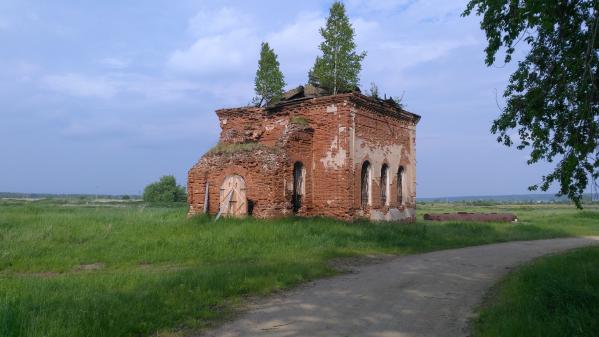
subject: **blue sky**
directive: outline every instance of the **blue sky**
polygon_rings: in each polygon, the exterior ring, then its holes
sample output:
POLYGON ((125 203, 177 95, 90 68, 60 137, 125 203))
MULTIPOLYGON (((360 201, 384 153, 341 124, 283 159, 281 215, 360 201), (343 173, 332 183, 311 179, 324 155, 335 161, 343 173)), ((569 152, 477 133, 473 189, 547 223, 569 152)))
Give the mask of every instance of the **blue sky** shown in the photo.
MULTIPOLYGON (((214 109, 244 105, 251 100, 260 41, 268 41, 277 53, 289 88, 303 83, 318 51, 319 32, 332 1, 58 1, 2 0, 0 9, 0 192, 139 194, 145 185, 166 174, 174 174, 179 182, 185 183, 187 171, 218 139, 219 128, 214 109)), ((527 153, 499 145, 489 131, 491 122, 499 113, 502 92, 514 66, 485 67, 483 50, 486 42, 476 17, 460 18, 465 0, 345 0, 346 7, 356 30, 359 49, 368 51, 361 75, 361 86, 366 90, 375 81, 382 93, 403 97, 408 109, 423 116, 417 132, 417 169, 418 197, 527 193, 527 186, 538 182, 551 168, 545 164, 526 166, 527 153)))

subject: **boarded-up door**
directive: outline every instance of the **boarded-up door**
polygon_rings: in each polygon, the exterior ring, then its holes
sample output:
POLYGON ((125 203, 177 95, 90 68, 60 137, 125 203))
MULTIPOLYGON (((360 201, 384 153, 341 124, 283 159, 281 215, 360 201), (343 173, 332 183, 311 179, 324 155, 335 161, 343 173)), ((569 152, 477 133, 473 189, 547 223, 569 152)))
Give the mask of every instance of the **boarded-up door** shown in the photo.
POLYGON ((232 175, 226 177, 221 187, 220 192, 219 204, 220 206, 220 214, 224 216, 230 216, 241 217, 247 215, 247 202, 245 181, 240 175, 232 175))

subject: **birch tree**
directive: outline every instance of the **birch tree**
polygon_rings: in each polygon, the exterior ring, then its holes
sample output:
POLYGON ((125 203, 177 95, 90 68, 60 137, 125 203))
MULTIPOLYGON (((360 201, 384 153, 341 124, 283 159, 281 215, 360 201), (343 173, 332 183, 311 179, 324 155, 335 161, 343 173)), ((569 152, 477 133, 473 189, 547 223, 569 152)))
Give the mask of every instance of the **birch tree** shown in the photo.
POLYGON ((367 53, 363 52, 357 53, 354 40, 355 34, 354 30, 346 14, 345 6, 341 2, 337 1, 332 4, 326 24, 326 26, 320 29, 320 33, 324 40, 319 47, 322 53, 316 59, 315 63, 308 76, 311 84, 319 86, 328 90, 334 95, 340 92, 346 92, 354 90, 359 84, 359 74, 361 70, 361 63, 367 53))

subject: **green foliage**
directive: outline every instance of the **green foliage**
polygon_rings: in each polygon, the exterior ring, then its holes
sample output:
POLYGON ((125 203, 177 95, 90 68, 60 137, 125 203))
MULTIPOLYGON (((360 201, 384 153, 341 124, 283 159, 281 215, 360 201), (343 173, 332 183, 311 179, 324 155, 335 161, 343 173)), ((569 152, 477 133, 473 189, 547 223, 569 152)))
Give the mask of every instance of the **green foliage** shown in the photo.
POLYGON ((257 96, 253 99, 256 106, 262 106, 263 103, 270 104, 275 103, 281 99, 283 93, 283 89, 285 85, 284 77, 279 67, 279 63, 273 49, 270 48, 267 42, 263 42, 261 46, 261 52, 255 79, 255 92, 257 96))
POLYGON ((131 200, 131 197, 128 195, 123 195, 122 198, 122 200, 131 200))
POLYGON ((400 109, 404 109, 405 107, 405 105, 403 101, 403 95, 399 97, 394 97, 390 96, 389 99, 396 107, 400 109))
POLYGON ((590 247, 555 256, 544 257, 512 273, 501 283, 497 293, 482 311, 475 327, 477 337, 528 336, 559 337, 565 336, 594 337, 599 330, 599 277, 599 247, 590 247))
POLYGON ((345 92, 352 91, 359 85, 359 74, 361 70, 361 63, 366 55, 366 52, 356 53, 356 45, 354 41, 354 30, 346 14, 345 7, 341 2, 337 1, 331 6, 329 16, 327 19, 326 26, 320 29, 320 33, 324 40, 319 47, 323 54, 318 56, 313 67, 308 73, 309 83, 327 89, 334 95, 340 92, 345 92))
POLYGON ((373 98, 377 99, 381 98, 379 96, 379 90, 377 85, 373 82, 372 82, 369 90, 368 95, 373 98))
POLYGON ((186 192, 184 187, 177 185, 175 177, 171 175, 161 177, 159 181, 151 184, 145 187, 143 194, 143 200, 147 202, 179 202, 186 201, 186 192))
MULTIPOLYGON (((514 141, 510 136, 509 131, 517 128, 519 141, 517 149, 530 149, 529 165, 544 159, 549 162, 558 161, 553 171, 542 178, 540 189, 546 192, 555 181, 560 185, 559 195, 566 195, 580 207, 580 202, 585 189, 589 183, 589 176, 596 180, 599 176, 599 80, 596 75, 599 64, 599 2, 595 0, 557 1, 470 0, 463 15, 469 15, 473 12, 483 17, 481 27, 486 33, 488 44, 485 50, 487 66, 495 63, 498 51, 504 46, 506 52, 504 62, 510 62, 518 44, 522 42, 528 45, 523 48, 529 51, 510 78, 510 82, 504 93, 507 103, 498 119, 493 122, 491 131, 498 136, 497 140, 507 146, 513 145, 514 141)), ((530 190, 537 190, 540 185, 533 185, 530 190)))

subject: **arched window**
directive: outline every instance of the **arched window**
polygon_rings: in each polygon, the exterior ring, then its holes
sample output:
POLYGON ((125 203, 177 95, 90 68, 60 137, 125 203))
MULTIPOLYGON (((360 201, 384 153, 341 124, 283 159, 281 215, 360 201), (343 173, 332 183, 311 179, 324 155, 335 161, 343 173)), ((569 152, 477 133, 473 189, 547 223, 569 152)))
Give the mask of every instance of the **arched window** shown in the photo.
POLYGON ((387 164, 383 164, 381 169, 380 184, 381 205, 384 206, 388 204, 388 188, 389 184, 388 179, 388 166, 387 164))
POLYGON ((365 161, 362 166, 361 175, 361 207, 364 208, 369 205, 371 200, 370 195, 371 188, 370 185, 371 176, 370 171, 370 163, 367 161, 365 161))
POLYGON ((297 213, 301 207, 302 200, 302 196, 304 193, 304 178, 305 180, 304 173, 303 165, 301 162, 297 162, 294 164, 293 175, 293 192, 292 196, 293 210, 294 213, 297 213))
POLYGON ((404 185, 404 167, 400 166, 398 170, 397 177, 397 189, 398 203, 399 205, 403 205, 404 201, 403 191, 404 185))

